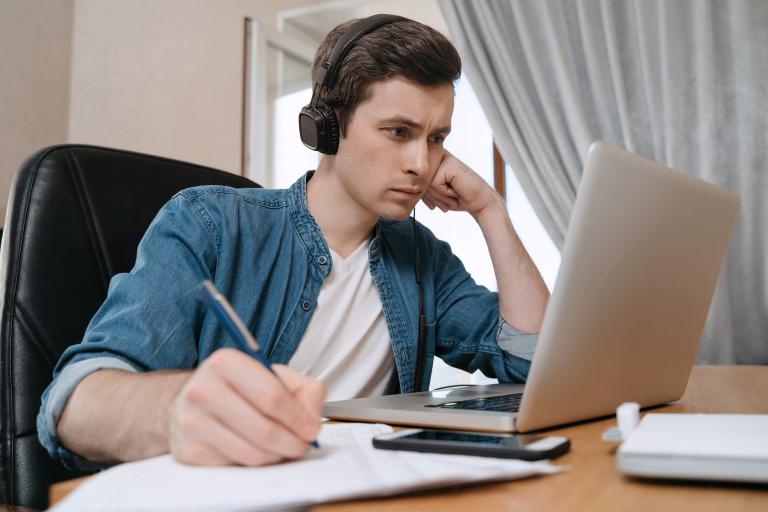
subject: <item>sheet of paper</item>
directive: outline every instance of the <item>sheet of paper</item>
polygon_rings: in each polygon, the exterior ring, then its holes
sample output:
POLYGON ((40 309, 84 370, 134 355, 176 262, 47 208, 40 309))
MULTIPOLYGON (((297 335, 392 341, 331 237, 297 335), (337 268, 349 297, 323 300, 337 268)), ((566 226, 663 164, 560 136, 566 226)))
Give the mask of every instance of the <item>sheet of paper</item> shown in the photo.
POLYGON ((371 442, 372 436, 393 431, 387 425, 355 424, 324 425, 318 438, 321 448, 311 451, 303 460, 258 468, 227 467, 223 468, 194 467, 178 464, 169 455, 120 465, 94 476, 52 509, 57 512, 74 511, 152 511, 181 510, 202 511, 273 510, 369 496, 386 496, 419 489, 433 488, 471 482, 518 479, 540 474, 554 473, 561 470, 545 461, 533 462, 470 456, 433 454, 373 449, 371 442))

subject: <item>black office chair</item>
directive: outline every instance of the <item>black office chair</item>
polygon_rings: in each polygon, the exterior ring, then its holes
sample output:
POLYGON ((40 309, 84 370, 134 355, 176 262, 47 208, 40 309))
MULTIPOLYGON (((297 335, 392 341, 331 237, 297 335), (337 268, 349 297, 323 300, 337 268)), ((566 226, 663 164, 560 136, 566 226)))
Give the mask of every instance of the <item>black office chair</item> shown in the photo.
POLYGON ((53 367, 66 347, 79 342, 90 319, 105 298, 111 276, 132 269, 140 239, 160 207, 181 189, 204 184, 218 184, 239 187, 257 187, 251 180, 225 172, 175 160, 113 149, 81 145, 61 145, 43 149, 27 159, 18 171, 12 188, 0 255, 0 284, 2 288, 2 323, 0 330, 0 502, 46 509, 49 484, 83 475, 66 468, 47 454, 37 439, 36 419, 42 393, 51 380, 53 367))

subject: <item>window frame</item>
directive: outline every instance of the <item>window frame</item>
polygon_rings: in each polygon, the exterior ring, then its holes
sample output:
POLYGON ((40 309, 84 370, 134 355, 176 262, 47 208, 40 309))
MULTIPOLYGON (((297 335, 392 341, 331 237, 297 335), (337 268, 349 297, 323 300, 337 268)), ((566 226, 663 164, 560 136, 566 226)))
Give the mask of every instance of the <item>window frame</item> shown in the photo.
POLYGON ((305 61, 312 65, 316 48, 302 39, 286 33, 277 31, 251 18, 245 18, 244 43, 244 62, 242 144, 241 166, 243 175, 266 188, 272 188, 273 179, 269 163, 270 153, 268 131, 269 127, 268 80, 255 78, 268 76, 270 72, 267 50, 272 47, 289 54, 296 59, 305 61))

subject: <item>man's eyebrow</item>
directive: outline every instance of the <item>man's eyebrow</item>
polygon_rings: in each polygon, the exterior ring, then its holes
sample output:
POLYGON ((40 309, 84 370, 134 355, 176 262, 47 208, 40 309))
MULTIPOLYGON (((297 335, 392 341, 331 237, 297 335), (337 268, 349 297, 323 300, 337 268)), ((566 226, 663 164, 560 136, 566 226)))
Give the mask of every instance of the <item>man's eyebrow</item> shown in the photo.
MULTIPOLYGON (((404 116, 396 115, 382 120, 382 123, 387 124, 401 124, 417 129, 422 129, 422 124, 404 116)), ((451 129, 450 125, 438 128, 433 132, 440 133, 450 133, 451 129)))

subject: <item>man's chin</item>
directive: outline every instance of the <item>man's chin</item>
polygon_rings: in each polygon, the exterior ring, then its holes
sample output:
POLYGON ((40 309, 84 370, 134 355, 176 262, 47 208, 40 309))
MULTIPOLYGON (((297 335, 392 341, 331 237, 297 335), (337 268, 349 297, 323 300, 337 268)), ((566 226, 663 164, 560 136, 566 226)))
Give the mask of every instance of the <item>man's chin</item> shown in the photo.
POLYGON ((411 211, 404 212, 388 212, 380 214, 380 218, 384 220, 391 221, 402 221, 407 219, 410 217, 411 211))

